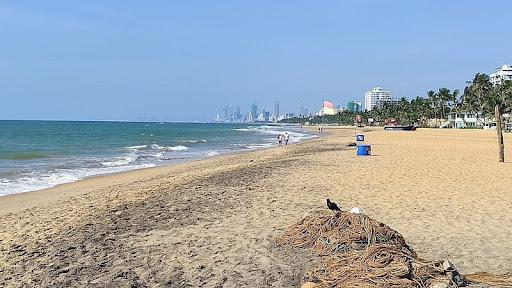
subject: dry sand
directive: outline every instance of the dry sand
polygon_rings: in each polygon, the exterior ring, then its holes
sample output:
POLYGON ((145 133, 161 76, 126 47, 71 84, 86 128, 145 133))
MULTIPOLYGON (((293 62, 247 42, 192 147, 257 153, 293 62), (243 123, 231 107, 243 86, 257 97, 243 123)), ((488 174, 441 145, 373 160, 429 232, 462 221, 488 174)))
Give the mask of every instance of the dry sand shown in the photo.
POLYGON ((189 163, 93 178, 41 191, 8 196, 0 198, 0 286, 14 287, 29 286, 91 286, 250 287, 289 287, 298 285, 301 275, 309 263, 303 254, 272 247, 272 239, 313 210, 323 207, 325 198, 329 197, 346 209, 356 206, 362 208, 364 213, 398 230, 423 259, 449 259, 464 273, 483 271, 498 273, 512 272, 512 170, 511 155, 512 135, 506 135, 506 163, 497 163, 497 142, 495 132, 475 130, 441 130, 421 129, 415 132, 393 132, 377 131, 366 134, 366 142, 371 143, 374 157, 356 157, 353 149, 345 148, 344 144, 353 140, 353 129, 329 129, 330 135, 297 145, 213 158, 189 163))

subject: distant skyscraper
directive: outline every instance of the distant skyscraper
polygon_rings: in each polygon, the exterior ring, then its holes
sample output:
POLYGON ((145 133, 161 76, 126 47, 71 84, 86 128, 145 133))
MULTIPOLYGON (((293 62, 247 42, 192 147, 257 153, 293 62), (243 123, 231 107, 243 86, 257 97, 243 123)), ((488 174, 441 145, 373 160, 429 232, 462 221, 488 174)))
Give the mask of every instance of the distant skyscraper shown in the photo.
POLYGON ((265 122, 269 122, 271 118, 271 109, 269 108, 265 109, 264 109, 263 113, 263 117, 265 122))
POLYGON ((354 100, 352 100, 347 102, 347 106, 346 107, 348 111, 353 112, 360 112, 362 109, 362 103, 360 101, 354 100))
POLYGON ((304 108, 303 104, 301 104, 299 110, 298 114, 300 115, 298 116, 302 116, 306 114, 304 112, 304 108))
POLYGON ((280 114, 279 107, 279 101, 275 101, 274 104, 274 109, 273 113, 274 111, 273 115, 277 118, 278 118, 280 114))
POLYGON ((230 105, 228 105, 228 115, 229 115, 228 119, 229 121, 233 121, 234 120, 234 116, 233 107, 230 105))
POLYGON ((223 108, 223 119, 224 121, 228 121, 229 119, 229 106, 225 106, 227 107, 223 108))
POLYGON ((376 87, 371 90, 366 92, 365 95, 365 105, 364 109, 367 111, 371 111, 374 107, 379 107, 383 105, 384 103, 388 102, 392 102, 391 93, 390 91, 386 91, 381 87, 376 87))
POLYGON ((253 118, 257 117, 258 113, 257 112, 257 106, 258 105, 254 104, 252 105, 251 106, 251 111, 253 118))
POLYGON ((242 115, 240 111, 240 106, 236 106, 235 117, 234 121, 235 120, 236 122, 240 122, 244 119, 242 119, 242 115))
POLYGON ((332 102, 326 101, 324 99, 323 104, 323 106, 321 110, 320 111, 320 115, 335 115, 335 110, 334 106, 332 102))

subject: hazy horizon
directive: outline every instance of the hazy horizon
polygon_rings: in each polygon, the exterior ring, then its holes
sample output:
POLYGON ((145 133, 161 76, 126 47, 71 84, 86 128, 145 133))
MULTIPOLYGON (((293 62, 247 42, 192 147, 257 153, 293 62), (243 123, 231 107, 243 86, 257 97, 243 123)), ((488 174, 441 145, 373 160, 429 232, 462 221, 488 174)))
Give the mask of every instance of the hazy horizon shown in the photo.
POLYGON ((63 1, 8 1, 0 3, 0 101, 0 119, 152 121, 209 121, 227 105, 238 106, 246 113, 253 102, 261 108, 272 107, 274 101, 279 101, 281 112, 296 112, 301 104, 312 112, 318 109, 324 99, 343 105, 351 99, 363 100, 364 92, 376 86, 392 91, 394 97, 414 97, 439 88, 460 89, 477 73, 489 73, 504 64, 512 64, 508 23, 511 1, 495 1, 492 6, 480 1, 352 1, 348 3, 337 1, 246 1, 178 2, 156 1, 149 3, 114 1, 107 3, 100 1, 75 2, 63 1))

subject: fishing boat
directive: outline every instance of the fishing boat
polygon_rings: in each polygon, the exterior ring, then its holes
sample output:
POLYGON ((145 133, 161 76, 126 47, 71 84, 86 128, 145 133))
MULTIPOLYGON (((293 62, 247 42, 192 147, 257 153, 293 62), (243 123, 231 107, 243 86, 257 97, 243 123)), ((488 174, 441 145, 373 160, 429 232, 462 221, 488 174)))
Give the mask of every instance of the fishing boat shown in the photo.
POLYGON ((386 125, 385 127, 384 125, 384 130, 395 131, 415 131, 417 127, 412 125, 386 125))

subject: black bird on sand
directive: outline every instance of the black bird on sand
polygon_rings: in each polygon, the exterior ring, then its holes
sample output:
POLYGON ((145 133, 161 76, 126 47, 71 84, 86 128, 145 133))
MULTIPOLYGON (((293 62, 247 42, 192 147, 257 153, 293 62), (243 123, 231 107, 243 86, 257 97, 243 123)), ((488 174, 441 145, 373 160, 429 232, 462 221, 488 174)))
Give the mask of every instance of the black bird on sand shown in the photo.
POLYGON ((335 211, 341 211, 341 209, 339 208, 335 202, 331 202, 330 199, 327 199, 327 206, 330 210, 335 211))

